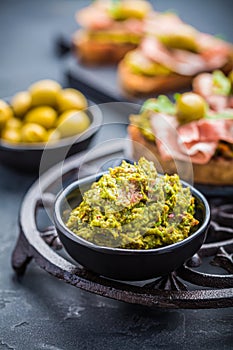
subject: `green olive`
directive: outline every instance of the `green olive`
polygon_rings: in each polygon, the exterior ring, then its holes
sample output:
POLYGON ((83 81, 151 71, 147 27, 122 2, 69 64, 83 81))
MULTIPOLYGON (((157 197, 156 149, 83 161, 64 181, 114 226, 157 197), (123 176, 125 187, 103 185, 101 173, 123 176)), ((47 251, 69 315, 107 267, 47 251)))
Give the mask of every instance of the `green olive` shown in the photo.
POLYGON ((2 129, 5 125, 7 121, 11 118, 13 118, 13 112, 11 108, 4 100, 0 100, 0 129, 2 129))
POLYGON ((74 110, 68 110, 70 111, 63 112, 59 118, 57 127, 62 137, 74 136, 75 135, 81 133, 86 130, 89 126, 90 124, 90 120, 86 113, 82 111, 74 110))
POLYGON ((58 129, 50 129, 50 131, 49 129, 47 133, 48 141, 49 142, 55 142, 60 140, 61 136, 61 135, 58 129))
POLYGON ((46 142, 47 140, 47 133, 46 129, 42 126, 35 123, 28 123, 23 126, 21 130, 21 138, 22 142, 29 142, 33 143, 40 142, 46 142))
POLYGON ((110 8, 110 14, 114 19, 119 20, 124 20, 129 18, 133 18, 142 19, 146 16, 151 9, 151 8, 150 4, 146 1, 142 0, 125 0, 125 1, 113 3, 113 4, 110 8))
POLYGON ((163 76, 170 74, 171 71, 166 67, 158 63, 152 61, 146 58, 140 51, 136 50, 133 50, 126 54, 124 58, 124 62, 129 66, 130 70, 136 74, 142 74, 148 76, 162 75, 163 76))
POLYGON ((14 143, 17 143, 21 141, 21 137, 20 130, 9 128, 5 128, 2 133, 2 136, 1 136, 3 140, 14 143))
POLYGON ((55 110, 51 107, 47 106, 40 106, 42 107, 37 107, 31 110, 26 114, 25 119, 26 122, 39 124, 40 125, 48 129, 54 126, 57 116, 57 114, 55 110))
POLYGON ((168 35, 163 35, 159 36, 159 39, 162 43, 170 48, 180 49, 183 50, 187 50, 197 52, 198 48, 198 46, 196 40, 195 31, 189 30, 187 28, 187 31, 177 32, 172 33, 168 35))
POLYGON ((176 113, 178 121, 182 124, 197 120, 204 118, 206 111, 206 104, 204 99, 200 96, 196 94, 191 92, 187 92, 179 96, 178 101, 177 99, 176 105, 177 113, 176 113))
POLYGON ((20 92, 15 95, 14 96, 11 101, 11 105, 16 116, 21 117, 28 111, 31 106, 31 103, 32 101, 30 93, 27 91, 24 91, 20 92))
POLYGON ((29 86, 29 91, 31 95, 32 101, 32 105, 35 106, 46 105, 54 107, 56 107, 56 98, 57 94, 61 89, 61 88, 60 84, 53 80, 41 80, 29 86))
POLYGON ((61 112, 73 109, 80 110, 87 108, 87 101, 85 97, 81 92, 71 88, 67 88, 60 91, 57 95, 57 102, 58 108, 61 112))
POLYGON ((17 130, 21 128, 22 126, 22 121, 17 118, 13 118, 15 117, 11 118, 6 122, 5 127, 5 128, 9 129, 13 129, 17 130))

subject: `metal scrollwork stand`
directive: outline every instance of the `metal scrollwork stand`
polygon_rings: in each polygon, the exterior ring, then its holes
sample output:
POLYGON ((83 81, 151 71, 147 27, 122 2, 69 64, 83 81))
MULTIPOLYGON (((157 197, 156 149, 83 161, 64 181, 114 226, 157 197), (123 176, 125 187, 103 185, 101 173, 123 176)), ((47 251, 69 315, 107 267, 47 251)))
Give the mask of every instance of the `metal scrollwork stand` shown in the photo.
POLYGON ((27 266, 32 259, 42 268, 54 276, 74 286, 93 293, 125 302, 164 308, 216 308, 233 306, 233 205, 232 200, 220 199, 210 200, 212 219, 207 237, 211 237, 211 241, 203 245, 198 253, 183 266, 169 275, 158 278, 150 282, 146 281, 134 284, 125 282, 115 281, 97 275, 81 267, 75 265, 59 253, 62 249, 62 245, 51 222, 44 228, 39 228, 38 211, 51 210, 56 195, 60 189, 61 183, 66 185, 77 179, 82 164, 82 176, 88 175, 101 164, 107 163, 113 159, 124 158, 124 147, 121 142, 117 142, 106 150, 101 149, 88 156, 84 153, 72 157, 65 161, 62 173, 62 180, 60 177, 61 165, 57 165, 42 175, 38 181, 34 183, 27 193, 22 203, 19 220, 20 231, 17 243, 12 256, 12 266, 18 275, 24 275, 27 266), (206 261, 219 269, 218 273, 207 273, 200 269, 206 261), (84 157, 85 164, 83 167, 84 157))

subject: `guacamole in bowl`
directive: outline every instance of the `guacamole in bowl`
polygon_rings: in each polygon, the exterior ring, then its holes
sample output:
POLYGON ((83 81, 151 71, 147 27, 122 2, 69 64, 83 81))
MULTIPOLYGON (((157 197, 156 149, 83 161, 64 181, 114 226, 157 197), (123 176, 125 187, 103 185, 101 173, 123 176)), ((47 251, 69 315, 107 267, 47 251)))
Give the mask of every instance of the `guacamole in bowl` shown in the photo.
POLYGON ((109 172, 103 175, 98 182, 94 182, 89 190, 84 193, 83 199, 79 206, 73 209, 66 224, 67 228, 82 238, 97 245, 117 248, 136 249, 152 249, 178 242, 188 237, 198 224, 198 220, 194 218, 195 208, 194 198, 191 193, 190 188, 184 188, 177 174, 171 176, 167 175, 163 176, 159 176, 153 163, 141 158, 137 164, 131 164, 123 161, 121 165, 109 170, 109 172))
POLYGON ((54 220, 60 238, 67 252, 79 263, 86 268, 98 274, 115 279, 126 280, 143 280, 166 274, 178 268, 189 258, 196 253, 203 243, 210 217, 210 210, 207 202, 200 192, 181 181, 176 174, 171 176, 158 174, 153 163, 141 158, 138 163, 130 164, 124 161, 118 166, 106 172, 76 181, 70 185, 58 195, 55 203, 54 220))

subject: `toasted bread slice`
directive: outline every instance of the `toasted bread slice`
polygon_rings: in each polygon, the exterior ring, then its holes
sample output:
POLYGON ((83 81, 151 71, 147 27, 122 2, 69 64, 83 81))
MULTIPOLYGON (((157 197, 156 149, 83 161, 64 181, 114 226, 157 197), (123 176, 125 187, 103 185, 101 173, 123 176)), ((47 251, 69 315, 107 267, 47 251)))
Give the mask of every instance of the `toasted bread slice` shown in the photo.
POLYGON ((119 62, 125 55, 129 51, 136 48, 136 45, 129 43, 124 43, 102 42, 93 40, 89 38, 85 31, 80 30, 75 33, 72 40, 74 53, 81 62, 88 65, 98 65, 115 64, 119 62))
MULTIPOLYGON (((160 93, 176 91, 180 89, 187 88, 191 88, 192 81, 195 76, 185 76, 173 73, 166 75, 148 76, 140 74, 136 74, 132 72, 130 68, 126 62, 123 59, 118 66, 118 79, 120 84, 122 88, 125 93, 131 96, 138 97, 144 97, 160 93)), ((233 56, 221 69, 225 73, 229 73, 233 68, 233 56)))
POLYGON ((172 91, 176 91, 185 87, 191 87, 191 83, 193 78, 192 76, 182 76, 174 73, 169 75, 147 76, 133 73, 123 59, 119 64, 118 69, 118 74, 119 82, 123 90, 128 94, 136 97, 139 96, 141 97, 162 92, 172 91))

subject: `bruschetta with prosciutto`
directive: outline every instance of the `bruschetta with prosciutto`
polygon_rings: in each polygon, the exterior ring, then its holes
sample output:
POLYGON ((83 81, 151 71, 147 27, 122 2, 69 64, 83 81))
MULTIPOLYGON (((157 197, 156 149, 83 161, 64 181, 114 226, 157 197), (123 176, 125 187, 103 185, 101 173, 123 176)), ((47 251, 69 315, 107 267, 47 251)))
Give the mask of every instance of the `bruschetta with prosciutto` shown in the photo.
POLYGON ((120 62, 118 71, 120 83, 125 92, 131 95, 138 96, 144 96, 163 92, 172 91, 189 86, 194 77, 203 72, 211 72, 217 69, 227 73, 233 68, 233 45, 212 35, 200 32, 191 26, 183 22, 178 16, 173 13, 155 13, 146 19, 145 28, 146 35, 138 47, 125 55, 124 59, 120 62))
POLYGON ((217 185, 233 185, 233 108, 220 109, 221 111, 211 110, 208 105, 205 99, 199 95, 192 92, 176 95, 176 103, 171 102, 166 96, 161 95, 156 99, 150 99, 145 102, 139 115, 133 115, 129 118, 131 122, 128 128, 128 132, 132 142, 133 158, 138 159, 142 156, 159 163, 164 172, 171 174, 177 171, 177 164, 181 165, 182 169, 186 169, 186 164, 192 164, 194 183, 217 185))
POLYGON ((137 47, 141 41, 144 34, 144 22, 146 18, 152 10, 150 3, 145 0, 96 0, 89 6, 77 12, 76 19, 82 29, 78 30, 73 37, 73 45, 75 53, 82 62, 88 64, 110 64, 119 62, 127 52, 137 47))

